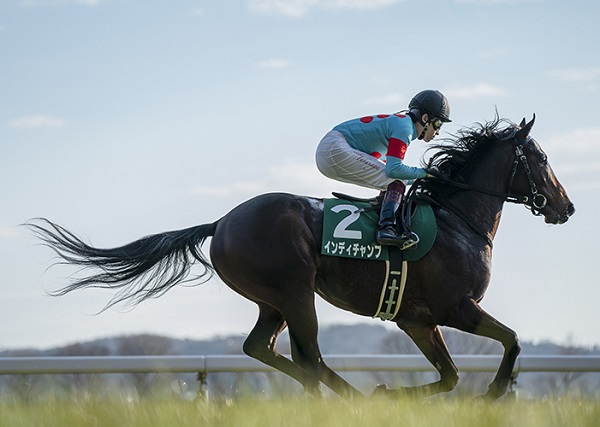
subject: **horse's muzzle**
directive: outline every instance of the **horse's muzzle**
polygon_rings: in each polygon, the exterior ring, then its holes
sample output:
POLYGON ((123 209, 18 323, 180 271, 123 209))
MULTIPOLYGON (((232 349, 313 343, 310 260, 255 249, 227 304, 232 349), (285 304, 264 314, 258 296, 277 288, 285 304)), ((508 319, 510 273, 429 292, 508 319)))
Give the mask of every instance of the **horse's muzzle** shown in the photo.
POLYGON ((546 206, 544 217, 547 224, 561 224, 566 223, 569 219, 575 212, 575 208, 573 204, 569 202, 564 208, 562 212, 558 208, 553 208, 549 205, 546 206))
POLYGON ((565 209, 563 217, 564 221, 562 222, 566 222, 575 212, 575 208, 573 203, 568 203, 565 209))
POLYGON ((568 203, 566 206, 562 215, 559 219, 558 223, 561 224, 566 223, 571 216, 575 213, 575 208, 573 203, 568 203))

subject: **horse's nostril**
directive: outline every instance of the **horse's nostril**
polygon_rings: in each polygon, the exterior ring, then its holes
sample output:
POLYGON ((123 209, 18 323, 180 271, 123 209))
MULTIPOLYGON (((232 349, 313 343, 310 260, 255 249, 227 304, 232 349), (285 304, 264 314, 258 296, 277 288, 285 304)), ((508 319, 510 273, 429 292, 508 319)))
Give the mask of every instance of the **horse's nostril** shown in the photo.
POLYGON ((569 203, 566 207, 565 211, 566 215, 570 217, 571 216, 575 213, 575 208, 573 204, 574 203, 569 203))

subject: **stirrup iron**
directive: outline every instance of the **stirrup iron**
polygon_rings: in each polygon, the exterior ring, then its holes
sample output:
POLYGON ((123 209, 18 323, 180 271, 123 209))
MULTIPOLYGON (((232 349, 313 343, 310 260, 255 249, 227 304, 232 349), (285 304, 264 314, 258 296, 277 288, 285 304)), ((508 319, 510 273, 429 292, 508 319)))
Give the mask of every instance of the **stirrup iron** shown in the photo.
POLYGON ((400 250, 415 249, 418 244, 420 240, 418 236, 418 235, 413 232, 410 232, 410 234, 405 234, 407 233, 402 234, 401 238, 405 239, 400 247, 400 250))

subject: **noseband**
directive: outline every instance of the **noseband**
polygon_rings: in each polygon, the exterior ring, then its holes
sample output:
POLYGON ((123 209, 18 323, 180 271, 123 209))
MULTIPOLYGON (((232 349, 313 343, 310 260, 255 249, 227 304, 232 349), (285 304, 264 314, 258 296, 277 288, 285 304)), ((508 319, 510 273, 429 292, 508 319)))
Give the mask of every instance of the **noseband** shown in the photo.
POLYGON ((512 169, 511 177, 508 186, 506 201, 511 203, 522 204, 529 208, 534 216, 538 216, 542 215, 541 210, 547 205, 547 197, 543 194, 538 192, 537 187, 533 179, 530 166, 523 150, 523 146, 531 140, 530 136, 522 144, 518 144, 516 138, 513 136, 513 140, 516 157, 512 169), (513 183, 519 164, 522 164, 529 182, 531 196, 513 195, 511 191, 513 183), (526 204, 531 200, 531 206, 526 204))

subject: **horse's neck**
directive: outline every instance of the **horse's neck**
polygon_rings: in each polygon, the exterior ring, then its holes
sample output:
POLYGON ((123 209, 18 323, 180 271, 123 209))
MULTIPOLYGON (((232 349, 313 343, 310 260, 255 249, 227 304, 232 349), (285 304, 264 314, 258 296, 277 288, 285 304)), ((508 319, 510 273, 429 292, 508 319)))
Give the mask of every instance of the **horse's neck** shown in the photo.
MULTIPOLYGON (((443 205, 449 205, 450 210, 455 212, 458 211, 462 220, 472 226, 490 240, 494 239, 502 214, 503 202, 497 197, 492 196, 474 191, 459 191, 448 198, 443 205)), ((485 188, 478 185, 477 188, 485 188)))
MULTIPOLYGON (((452 197, 454 205, 459 207, 472 223, 477 225, 492 241, 495 236, 500 221, 504 203, 504 199, 500 197, 476 191, 460 191, 452 197)), ((472 171, 466 181, 466 183, 474 188, 485 190, 494 193, 501 194, 505 192, 510 168, 506 154, 495 153, 498 155, 487 155, 472 171), (498 159, 507 159, 504 161, 498 161, 498 159)))

